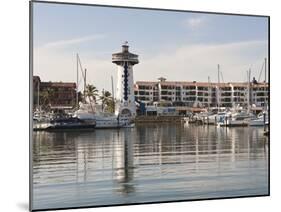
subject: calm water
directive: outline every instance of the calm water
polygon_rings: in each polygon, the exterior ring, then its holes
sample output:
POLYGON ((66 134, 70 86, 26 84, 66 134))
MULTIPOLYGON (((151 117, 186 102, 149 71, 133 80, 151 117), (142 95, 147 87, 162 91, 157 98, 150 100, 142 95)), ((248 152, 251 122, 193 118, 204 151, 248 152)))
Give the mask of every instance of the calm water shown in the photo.
POLYGON ((92 132, 59 132, 55 133, 41 132, 34 132, 33 156, 34 188, 33 208, 37 209, 117 204, 125 204, 132 203, 206 198, 257 195, 264 195, 268 193, 268 140, 263 134, 263 128, 232 128, 228 129, 213 127, 176 125, 172 124, 148 124, 137 126, 131 129, 124 129, 96 130, 92 132))

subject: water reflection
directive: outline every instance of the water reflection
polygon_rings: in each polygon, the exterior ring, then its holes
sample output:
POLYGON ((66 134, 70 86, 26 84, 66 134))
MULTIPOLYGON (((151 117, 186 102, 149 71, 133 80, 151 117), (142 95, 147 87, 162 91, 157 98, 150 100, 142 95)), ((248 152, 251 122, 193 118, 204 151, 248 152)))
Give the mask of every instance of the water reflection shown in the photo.
POLYGON ((132 192, 134 192, 134 185, 130 182, 133 180, 134 170, 134 160, 133 143, 134 141, 128 128, 123 131, 119 132, 119 130, 116 134, 116 136, 115 143, 113 140, 114 146, 114 151, 113 149, 114 158, 113 156, 114 172, 114 178, 119 184, 120 182, 121 188, 117 190, 125 195, 132 192))
POLYGON ((229 196, 254 195, 268 194, 268 166, 268 142, 261 128, 219 128, 212 126, 173 125, 169 124, 145 124, 132 129, 108 130, 97 130, 93 132, 60 132, 56 133, 34 132, 33 153, 34 199, 34 209, 38 209, 62 207, 72 207, 92 205, 117 204, 140 202, 163 201, 183 199, 205 198, 229 196))

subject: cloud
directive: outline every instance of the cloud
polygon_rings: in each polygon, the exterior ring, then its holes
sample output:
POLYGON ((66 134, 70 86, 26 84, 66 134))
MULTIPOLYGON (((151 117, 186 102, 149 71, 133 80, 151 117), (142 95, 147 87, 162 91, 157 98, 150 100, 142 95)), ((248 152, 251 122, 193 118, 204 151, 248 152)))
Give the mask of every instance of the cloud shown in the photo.
POLYGON ((184 21, 184 25, 188 27, 189 28, 194 29, 199 27, 203 25, 204 24, 206 19, 202 17, 192 17, 194 18, 189 18, 185 20, 184 21))
MULTIPOLYGON (((209 75, 212 82, 217 81, 217 64, 221 64, 221 69, 223 76, 225 82, 236 81, 246 81, 246 71, 252 66, 252 76, 258 77, 264 59, 267 55, 267 41, 245 41, 243 42, 238 42, 219 44, 184 44, 180 47, 159 52, 153 55, 149 54, 145 54, 145 48, 142 53, 136 50, 139 55, 140 63, 134 66, 134 77, 135 81, 142 80, 155 81, 158 77, 163 76, 169 80, 198 81, 207 81, 209 75)), ((34 54, 34 75, 39 75, 43 81, 68 81, 76 82, 76 54, 69 51, 59 52, 52 48, 48 49, 40 48, 36 48, 34 54)), ((112 75, 114 79, 114 83, 116 86, 116 65, 112 64, 111 59, 111 53, 102 58, 95 56, 91 53, 81 52, 80 55, 84 68, 87 68, 87 81, 97 86, 99 90, 106 89, 111 91, 111 87, 110 76, 112 75)), ((82 83, 79 87, 82 88, 82 83)))
POLYGON ((90 41, 97 40, 98 40, 105 37, 106 36, 99 34, 94 35, 87 36, 76 38, 65 40, 61 40, 47 43, 40 47, 43 48, 60 48, 67 47, 72 45, 79 44, 90 41))
POLYGON ((165 51, 164 50, 159 54, 149 58, 144 56, 140 62, 140 64, 135 67, 135 78, 138 80, 156 79, 161 76, 167 77, 168 80, 203 81, 207 82, 208 76, 210 76, 212 81, 217 81, 217 64, 220 64, 225 82, 234 81, 244 81, 246 76, 246 72, 251 66, 253 75, 258 76, 263 60, 267 55, 267 41, 246 41, 244 42, 239 42, 220 44, 201 44, 185 45, 179 48, 173 50, 165 51))

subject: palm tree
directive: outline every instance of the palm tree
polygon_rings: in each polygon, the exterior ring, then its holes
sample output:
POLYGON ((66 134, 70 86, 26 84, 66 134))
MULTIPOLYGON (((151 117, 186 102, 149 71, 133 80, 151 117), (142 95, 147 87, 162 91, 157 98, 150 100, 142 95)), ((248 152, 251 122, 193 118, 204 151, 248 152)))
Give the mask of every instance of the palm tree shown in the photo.
POLYGON ((110 113, 114 113, 115 109, 114 99, 111 97, 108 102, 107 105, 107 109, 110 113))
POLYGON ((100 98, 102 102, 102 108, 103 110, 106 105, 107 110, 110 112, 114 112, 114 103, 113 98, 110 92, 108 91, 104 91, 103 89, 102 96, 101 94, 100 98))
POLYGON ((40 93, 39 98, 40 104, 44 109, 48 110, 52 102, 51 102, 54 96, 54 90, 52 88, 48 88, 46 89, 40 93))
POLYGON ((83 98, 89 97, 90 101, 92 101, 96 102, 96 97, 98 96, 98 92, 97 88, 93 85, 89 84, 86 86, 85 97, 83 98))

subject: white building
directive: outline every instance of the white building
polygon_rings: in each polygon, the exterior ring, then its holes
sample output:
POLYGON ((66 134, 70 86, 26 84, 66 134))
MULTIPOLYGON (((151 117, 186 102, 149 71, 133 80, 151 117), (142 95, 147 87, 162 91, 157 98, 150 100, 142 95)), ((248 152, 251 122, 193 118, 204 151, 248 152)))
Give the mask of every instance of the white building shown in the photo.
POLYGON ((134 117, 136 114, 136 109, 134 91, 133 68, 134 65, 139 63, 138 59, 138 55, 130 53, 129 51, 129 47, 127 42, 124 42, 126 43, 122 45, 122 52, 112 54, 112 62, 116 64, 118 73, 117 74, 117 78, 116 101, 116 106, 115 111, 116 115, 130 117, 134 117))
POLYGON ((143 102, 147 105, 156 105, 153 103, 158 102, 158 105, 165 102, 165 103, 169 102, 172 106, 195 107, 203 108, 212 107, 223 107, 248 106, 248 98, 250 95, 249 104, 259 107, 263 107, 265 102, 268 103, 268 94, 269 92, 267 83, 251 83, 243 82, 218 83, 178 81, 168 81, 164 78, 159 78, 159 81, 137 81, 135 84, 135 95, 138 100, 143 102))

